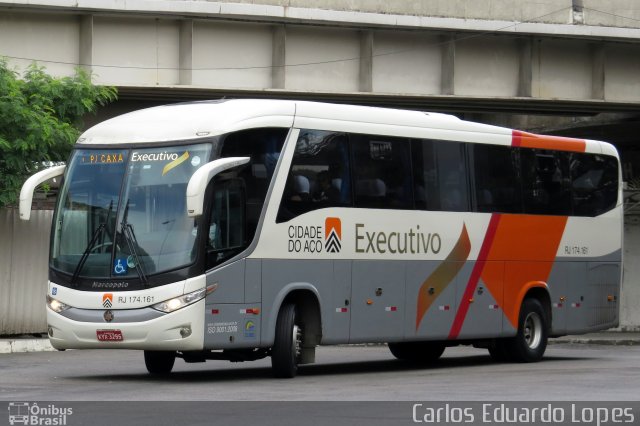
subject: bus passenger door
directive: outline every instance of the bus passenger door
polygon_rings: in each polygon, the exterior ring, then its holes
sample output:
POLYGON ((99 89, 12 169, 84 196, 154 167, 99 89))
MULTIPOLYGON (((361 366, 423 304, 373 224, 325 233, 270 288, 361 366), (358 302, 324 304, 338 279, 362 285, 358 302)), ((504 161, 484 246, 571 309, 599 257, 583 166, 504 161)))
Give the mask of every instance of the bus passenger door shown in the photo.
POLYGON ((405 261, 377 261, 353 261, 352 281, 350 343, 363 342, 377 342, 400 341, 403 337, 403 328, 405 312, 404 306, 405 294, 405 261))

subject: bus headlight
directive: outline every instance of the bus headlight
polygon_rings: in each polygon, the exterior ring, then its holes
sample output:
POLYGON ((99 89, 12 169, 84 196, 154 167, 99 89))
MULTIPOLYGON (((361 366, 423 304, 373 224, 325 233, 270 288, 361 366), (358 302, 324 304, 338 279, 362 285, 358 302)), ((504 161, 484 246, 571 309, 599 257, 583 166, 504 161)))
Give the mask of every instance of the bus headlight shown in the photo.
POLYGON ((213 285, 178 297, 167 300, 151 306, 154 309, 167 313, 173 312, 195 303, 201 300, 217 288, 217 284, 213 284, 213 285))
POLYGON ((62 302, 47 295, 46 298, 47 306, 52 310, 57 313, 60 313, 72 307, 68 305, 67 305, 62 302))

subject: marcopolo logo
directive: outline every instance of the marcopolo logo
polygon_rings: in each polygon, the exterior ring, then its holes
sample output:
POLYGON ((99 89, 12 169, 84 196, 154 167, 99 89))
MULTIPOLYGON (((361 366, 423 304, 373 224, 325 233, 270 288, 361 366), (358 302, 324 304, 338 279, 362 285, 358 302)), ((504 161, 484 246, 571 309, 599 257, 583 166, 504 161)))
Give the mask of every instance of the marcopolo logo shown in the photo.
POLYGON ((341 221, 339 218, 331 217, 327 217, 325 221, 325 250, 330 253, 339 253, 341 249, 341 242, 342 238, 341 227, 341 221))
POLYGON ((8 405, 9 425, 14 425, 18 424, 27 425, 57 425, 62 426, 67 425, 68 417, 73 414, 73 409, 68 407, 61 408, 53 404, 48 404, 45 406, 39 406, 38 403, 18 402, 11 402, 8 405))

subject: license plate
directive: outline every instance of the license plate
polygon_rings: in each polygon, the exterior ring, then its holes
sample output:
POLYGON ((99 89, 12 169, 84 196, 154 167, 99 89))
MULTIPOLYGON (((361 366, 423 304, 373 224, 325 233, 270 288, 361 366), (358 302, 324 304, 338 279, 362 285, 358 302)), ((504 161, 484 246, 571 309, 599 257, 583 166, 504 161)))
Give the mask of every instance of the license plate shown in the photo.
POLYGON ((121 330, 98 330, 96 331, 97 335, 97 340, 102 342, 107 341, 123 341, 123 335, 121 330))

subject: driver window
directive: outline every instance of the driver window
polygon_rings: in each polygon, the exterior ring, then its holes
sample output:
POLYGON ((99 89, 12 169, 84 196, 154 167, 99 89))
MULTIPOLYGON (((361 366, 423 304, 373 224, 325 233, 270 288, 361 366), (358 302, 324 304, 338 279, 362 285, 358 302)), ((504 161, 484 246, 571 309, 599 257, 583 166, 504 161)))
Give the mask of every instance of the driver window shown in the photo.
POLYGON ((225 181, 214 179, 213 184, 213 194, 211 198, 211 205, 207 238, 206 244, 207 248, 207 269, 217 265, 231 258, 243 250, 246 246, 244 187, 240 179, 227 180, 225 181))

